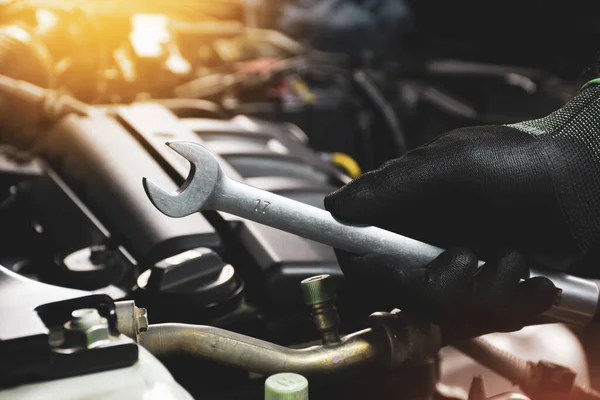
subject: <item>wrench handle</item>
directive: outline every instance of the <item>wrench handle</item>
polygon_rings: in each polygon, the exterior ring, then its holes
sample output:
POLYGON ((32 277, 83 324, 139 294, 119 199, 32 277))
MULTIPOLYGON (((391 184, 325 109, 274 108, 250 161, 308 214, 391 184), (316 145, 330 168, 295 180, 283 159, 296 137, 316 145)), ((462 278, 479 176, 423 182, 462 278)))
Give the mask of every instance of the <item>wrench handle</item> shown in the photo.
MULTIPOLYGON (((327 211, 266 191, 233 180, 223 175, 220 187, 213 194, 203 209, 213 209, 229 213, 244 218, 355 254, 378 253, 391 255, 398 259, 404 266, 415 268, 425 266, 439 255, 443 250, 439 248, 377 227, 345 224, 337 220, 327 211)), ((573 325, 585 326, 594 318, 600 297, 599 286, 593 281, 572 276, 560 272, 532 270, 531 276, 544 276, 550 278, 560 291, 554 306, 543 315, 552 322, 561 322, 573 325)))
POLYGON ((356 254, 364 254, 372 252, 395 255, 406 265, 410 267, 417 267, 425 265, 440 254, 443 250, 418 241, 372 226, 362 226, 346 224, 336 220, 328 211, 309 205, 223 177, 219 189, 213 196, 218 196, 218 201, 213 200, 212 196, 208 203, 202 209, 212 208, 266 225, 321 243, 356 254))

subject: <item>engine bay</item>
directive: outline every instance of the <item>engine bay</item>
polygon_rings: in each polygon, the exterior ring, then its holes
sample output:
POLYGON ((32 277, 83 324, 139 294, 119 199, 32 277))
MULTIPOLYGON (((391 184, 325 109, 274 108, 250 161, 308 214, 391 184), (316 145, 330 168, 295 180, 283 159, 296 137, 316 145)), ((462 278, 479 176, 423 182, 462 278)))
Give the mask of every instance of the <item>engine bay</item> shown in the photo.
MULTIPOLYGON (((0 256, 0 398, 130 398, 263 399, 266 377, 281 372, 296 372, 308 378, 311 399, 465 399, 551 399, 545 395, 576 385, 596 387, 592 335, 560 324, 535 325, 513 333, 494 333, 457 348, 444 348, 435 326, 392 310, 374 310, 359 289, 346 287, 333 247, 222 211, 208 210, 172 219, 151 204, 141 182, 145 178, 176 194, 195 166, 164 144, 185 140, 210 150, 230 179, 323 210, 323 198, 358 176, 429 141, 441 133, 463 126, 502 124, 544 116, 563 105, 578 88, 583 61, 531 60, 515 52, 489 55, 465 38, 462 28, 447 36, 427 7, 417 1, 329 1, 215 0, 209 1, 23 0, 0 3, 0 256), (519 365, 504 369, 499 349, 531 362, 540 386, 518 389, 519 365)), ((599 286, 581 278, 558 276, 564 299, 595 296, 599 286)), ((582 317, 586 323, 595 315, 595 305, 582 317)), ((264 213, 268 205, 257 200, 256 211, 264 213)), ((555 15, 554 6, 547 6, 547 16, 555 15)), ((551 322, 573 322, 562 316, 551 322)))

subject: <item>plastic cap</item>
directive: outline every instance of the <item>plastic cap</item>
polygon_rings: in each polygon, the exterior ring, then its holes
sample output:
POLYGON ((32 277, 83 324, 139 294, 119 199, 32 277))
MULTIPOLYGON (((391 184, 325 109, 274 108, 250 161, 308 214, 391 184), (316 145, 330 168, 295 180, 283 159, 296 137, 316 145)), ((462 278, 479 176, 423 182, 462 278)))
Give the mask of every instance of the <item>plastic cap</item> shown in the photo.
POLYGON ((328 275, 319 275, 303 280, 301 283, 305 303, 308 305, 312 305, 321 303, 335 299, 336 295, 336 287, 332 278, 328 275))
POLYGON ((265 382, 265 400, 308 400, 308 381, 304 376, 293 373, 280 373, 270 376, 265 382))

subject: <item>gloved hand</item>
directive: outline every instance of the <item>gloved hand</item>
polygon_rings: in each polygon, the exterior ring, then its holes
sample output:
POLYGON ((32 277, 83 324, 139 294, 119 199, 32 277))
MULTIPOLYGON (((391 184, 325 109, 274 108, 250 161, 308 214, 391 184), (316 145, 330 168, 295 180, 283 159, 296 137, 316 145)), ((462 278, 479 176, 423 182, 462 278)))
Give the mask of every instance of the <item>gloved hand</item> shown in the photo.
MULTIPOLYGON (((524 254, 527 264, 579 272, 591 272, 587 267, 599 260, 600 222, 600 85, 593 81, 561 109, 541 119, 503 126, 472 127, 451 131, 425 145, 364 175, 325 198, 325 206, 335 217, 351 223, 375 225, 444 248, 460 246, 472 249, 481 260, 496 260, 489 281, 500 280, 503 273, 514 276, 521 267, 494 257, 500 249, 515 249, 524 254)), ((388 289, 387 297, 396 295, 397 307, 408 308, 419 296, 400 294, 405 273, 400 266, 380 256, 356 257, 341 254, 340 262, 345 274, 351 279, 365 280, 381 277, 382 271, 393 270, 385 284, 388 289)), ((551 304, 549 281, 539 279, 523 293, 525 285, 507 285, 503 297, 529 308, 528 303, 537 304, 514 318, 521 323, 551 304)), ((439 319, 453 304, 440 305, 446 291, 466 283, 479 285, 478 279, 469 274, 460 274, 465 282, 447 281, 433 272, 417 290, 426 293, 425 307, 439 319)), ((480 318, 482 326, 487 326, 496 319, 494 311, 487 317, 466 307, 463 312, 465 321, 480 318)), ((448 254, 441 261, 449 271, 457 270, 457 265, 448 254)), ((470 300, 484 304, 489 301, 485 291, 479 291, 470 300)), ((372 294, 381 297, 382 289, 372 294)))
POLYGON ((451 343, 457 340, 474 337, 491 332, 518 330, 551 306, 557 293, 552 281, 539 277, 520 282, 522 278, 528 277, 528 267, 522 255, 515 251, 504 251, 479 268, 477 256, 468 249, 454 248, 444 252, 427 266, 420 268, 403 268, 393 257, 374 254, 355 256, 338 250, 338 257, 351 290, 355 286, 362 302, 373 308, 367 311, 390 310, 397 307, 403 310, 423 317, 440 325, 445 343, 451 343))

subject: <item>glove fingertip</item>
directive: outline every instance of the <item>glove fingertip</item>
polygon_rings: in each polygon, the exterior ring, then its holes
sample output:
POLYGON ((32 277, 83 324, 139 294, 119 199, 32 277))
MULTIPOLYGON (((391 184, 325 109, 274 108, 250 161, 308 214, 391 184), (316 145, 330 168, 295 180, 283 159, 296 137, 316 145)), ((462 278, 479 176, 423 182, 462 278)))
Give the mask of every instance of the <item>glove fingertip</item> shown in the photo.
POLYGON ((394 261, 387 256, 375 253, 370 253, 362 255, 358 255, 341 250, 335 249, 336 255, 341 268, 345 275, 349 273, 353 275, 358 273, 364 276, 376 276, 381 274, 380 270, 383 268, 388 268, 392 262, 394 261))
POLYGON ((558 293, 556 286, 548 278, 542 277, 535 277, 521 282, 517 287, 513 303, 515 307, 519 312, 522 317, 534 317, 548 310, 554 303, 557 297, 558 293))
POLYGON ((426 280, 427 284, 426 289, 429 296, 436 299, 436 304, 448 304, 456 300, 468 287, 472 277, 477 269, 478 263, 477 257, 468 249, 460 248, 452 248, 444 252, 431 262, 426 269, 426 280))
POLYGON ((370 199, 373 197, 371 191, 357 181, 355 181, 327 195, 324 199, 324 203, 325 209, 329 211, 334 217, 346 222, 353 223, 360 223, 364 222, 370 206, 370 199))
POLYGON ((517 264, 522 265, 520 264, 525 264, 525 259, 521 252, 515 249, 509 249, 503 251, 498 258, 500 260, 504 263, 517 264))
POLYGON ((521 252, 515 249, 510 249, 502 252, 497 259, 496 264, 502 266, 510 266, 511 268, 510 275, 516 277, 523 279, 529 277, 529 269, 525 258, 521 252))

